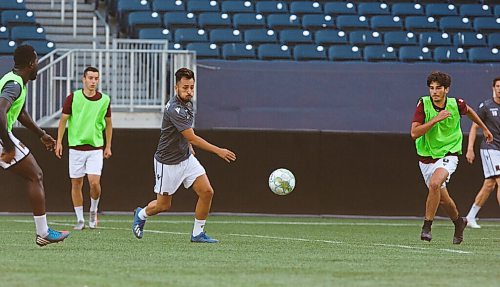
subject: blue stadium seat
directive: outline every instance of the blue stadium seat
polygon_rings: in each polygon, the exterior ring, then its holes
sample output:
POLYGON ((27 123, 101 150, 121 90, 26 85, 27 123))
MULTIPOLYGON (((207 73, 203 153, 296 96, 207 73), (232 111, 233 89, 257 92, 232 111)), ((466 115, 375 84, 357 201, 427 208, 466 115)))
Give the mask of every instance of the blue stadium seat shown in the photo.
POLYGON ((288 45, 305 44, 309 44, 313 43, 312 34, 311 32, 306 30, 290 29, 286 29, 279 32, 279 41, 281 44, 288 45))
POLYGON ((460 47, 459 48, 455 47, 436 47, 434 50, 434 60, 438 62, 466 62, 467 60, 466 53, 464 49, 460 47))
POLYGON ((314 2, 308 1, 292 1, 290 4, 290 13, 293 14, 297 15, 310 14, 321 14, 323 13, 322 8, 320 3, 315 1, 314 2))
POLYGON ((277 35, 278 33, 273 30, 261 29, 250 29, 245 31, 244 32, 244 42, 248 44, 274 43, 277 43, 278 40, 277 35))
POLYGON ((453 44, 457 47, 467 47, 465 48, 473 47, 477 47, 486 46, 486 36, 482 34, 478 33, 470 32, 462 32, 455 34, 453 37, 453 44))
POLYGON ((445 16, 447 17, 442 17, 439 22, 439 26, 440 30, 447 32, 451 32, 451 33, 463 31, 471 31, 472 29, 472 23, 470 19, 466 17, 454 16, 445 16))
POLYGON ((405 28, 410 31, 431 31, 438 30, 437 20, 433 17, 419 16, 410 16, 405 19, 405 28))
POLYGON ((333 30, 330 29, 326 30, 320 30, 315 33, 315 43, 319 45, 327 46, 334 45, 343 45, 348 43, 347 37, 347 33, 343 31, 337 30, 333 30))
POLYGON ((302 44, 294 47, 293 56, 296 61, 316 61, 327 60, 326 51, 326 49, 322 46, 315 45, 313 44, 302 44))
POLYGON ((416 3, 396 3, 392 5, 392 15, 397 16, 403 17, 410 16, 420 16, 424 15, 424 12, 423 5, 416 3))
POLYGON ((4 26, 9 27, 7 28, 14 26, 29 26, 36 25, 36 19, 34 14, 33 11, 27 10, 5 10, 0 13, 1 25, 4 26))
POLYGON ((255 7, 256 12, 265 15, 271 14, 275 14, 288 13, 289 11, 286 2, 277 1, 279 2, 271 1, 260 1, 256 2, 255 7))
POLYGON ((385 31, 398 30, 402 30, 403 28, 403 20, 398 16, 385 15, 382 15, 378 16, 373 16, 371 19, 371 30, 385 31))
POLYGON ((169 42, 168 45, 168 49, 171 50, 184 50, 184 48, 181 44, 172 42, 169 42))
POLYGON ((208 42, 208 34, 205 30, 196 28, 180 28, 175 30, 174 39, 175 42, 185 46, 186 43, 199 42, 208 42))
POLYGON ((390 13, 389 9, 389 5, 385 3, 374 2, 372 3, 359 3, 358 6, 358 14, 361 15, 367 16, 380 15, 389 15, 390 13))
POLYGON ((474 30, 485 33, 496 32, 500 31, 500 18, 488 17, 479 17, 474 19, 473 24, 474 30))
POLYGON ((267 16, 267 25, 269 29, 277 30, 295 28, 297 29, 301 27, 299 19, 296 15, 291 14, 271 14, 267 16))
POLYGON ((337 16, 336 20, 337 24, 336 24, 339 29, 346 30, 358 30, 369 29, 368 19, 364 16, 354 15, 339 15, 341 16, 337 16))
POLYGON ((162 26, 162 22, 160 16, 157 12, 145 11, 139 11, 137 12, 131 12, 128 16, 128 23, 127 28, 128 34, 132 36, 137 37, 138 35, 137 30, 143 28, 154 28, 158 27, 158 28, 162 26))
POLYGON ((500 5, 495 5, 494 8, 494 14, 496 17, 500 17, 500 5))
POLYGON ((425 47, 424 48, 416 46, 403 46, 399 48, 399 60, 405 62, 412 62, 429 61, 433 61, 432 54, 429 48, 425 47))
POLYGON ((253 2, 247 0, 243 1, 239 0, 240 1, 234 1, 230 0, 228 1, 222 1, 221 7, 221 11, 229 14, 242 13, 251 13, 255 12, 255 8, 253 2))
POLYGON ((266 27, 265 18, 262 14, 246 13, 238 13, 233 15, 233 24, 235 28, 240 29, 265 28, 266 27))
POLYGON ((458 11, 457 6, 456 6, 452 4, 437 3, 433 4, 430 4, 426 5, 425 9, 427 17, 428 16, 434 17, 451 16, 456 16, 458 15, 458 11))
POLYGON ((385 45, 394 47, 405 46, 417 45, 417 36, 416 34, 412 32, 402 31, 393 31, 389 32, 384 33, 384 43, 385 45))
POLYGON ((189 0, 191 1, 187 1, 186 11, 194 13, 209 12, 219 12, 220 10, 219 6, 217 2, 218 1, 210 0, 189 0))
POLYGON ((291 48, 285 45, 275 44, 263 44, 258 47, 257 54, 258 59, 263 60, 291 60, 291 48))
POLYGON ((215 59, 220 58, 220 49, 216 44, 210 43, 190 43, 186 45, 186 49, 196 51, 196 55, 197 59, 215 59))
POLYGON ((193 13, 183 12, 168 12, 164 14, 163 18, 163 22, 165 27, 170 29, 177 28, 183 28, 196 27, 197 23, 196 17, 193 13))
POLYGON ((472 17, 470 18, 479 17, 485 17, 492 16, 492 12, 490 7, 488 5, 476 4, 463 4, 459 7, 460 11, 460 15, 463 17, 472 17))
POLYGON ((336 46, 331 46, 328 50, 328 56, 329 60, 334 61, 358 61, 362 60, 361 54, 361 50, 359 47, 348 45, 340 45, 336 46))
POLYGON ((0 39, 0 55, 9 55, 9 56, 13 54, 16 48, 16 44, 15 41, 10 40, 6 39, 0 39))
POLYGON ((382 45, 376 45, 372 46, 367 46, 365 47, 363 52, 364 60, 367 61, 373 62, 384 61, 396 61, 398 60, 395 49, 393 47, 389 47, 382 45))
POLYGON ((379 32, 373 31, 352 31, 349 35, 349 40, 350 44, 354 46, 363 47, 367 45, 377 45, 382 44, 382 36, 379 32))
POLYGON ((351 2, 328 2, 324 4, 324 13, 328 15, 355 15, 357 14, 357 10, 355 5, 351 2))
POLYGON ((46 38, 46 34, 43 28, 42 27, 30 26, 16 26, 11 29, 11 40, 15 41, 18 43, 20 43, 26 40, 45 40, 46 38))
POLYGON ((249 44, 236 43, 232 43, 230 44, 224 44, 222 48, 222 55, 223 59, 230 60, 237 60, 254 59, 256 58, 256 54, 255 47, 249 44))
POLYGON ((56 48, 55 44, 51 41, 47 40, 29 40, 22 42, 21 45, 29 45, 33 47, 37 53, 38 56, 42 56, 47 54, 51 52, 56 48))
POLYGON ((146 11, 151 11, 151 7, 147 1, 135 0, 122 0, 117 2, 117 16, 118 24, 122 32, 126 32, 126 28, 128 23, 128 15, 133 12, 146 11))
POLYGON ((209 34, 210 42, 213 43, 219 44, 226 43, 231 43, 242 42, 242 34, 239 30, 235 30, 227 28, 222 28, 224 29, 212 29, 209 34))
POLYGON ((334 22, 333 18, 329 15, 317 14, 307 14, 302 16, 302 27, 305 29, 313 30, 324 29, 333 29, 334 27, 334 22))
POLYGON ((166 12, 178 12, 185 11, 185 9, 184 2, 180 0, 154 0, 152 3, 152 10, 162 14, 166 12))
POLYGON ((4 0, 0 1, 0 11, 9 10, 25 10, 27 9, 24 1, 22 0, 4 0))
POLYGON ((213 12, 207 12, 203 13, 198 14, 198 26, 204 29, 221 28, 227 28, 231 27, 231 20, 228 14, 227 13, 213 12))
POLYGON ((10 37, 10 32, 8 28, 4 26, 1 26, 0 29, 0 39, 9 39, 10 37))
POLYGON ((492 48, 500 48, 500 32, 498 33, 492 33, 488 35, 488 46, 492 48))
POLYGON ((427 47, 446 46, 451 46, 452 44, 451 37, 448 33, 436 32, 422 32, 419 36, 419 43, 421 47, 427 47))
POLYGON ((477 48, 473 48, 469 49, 469 60, 472 62, 500 62, 500 54, 499 49, 495 48, 475 47, 477 48))
POLYGON ((168 29, 162 28, 143 28, 138 31, 138 39, 158 39, 158 40, 162 39, 170 41, 174 40, 173 39, 172 33, 168 29))

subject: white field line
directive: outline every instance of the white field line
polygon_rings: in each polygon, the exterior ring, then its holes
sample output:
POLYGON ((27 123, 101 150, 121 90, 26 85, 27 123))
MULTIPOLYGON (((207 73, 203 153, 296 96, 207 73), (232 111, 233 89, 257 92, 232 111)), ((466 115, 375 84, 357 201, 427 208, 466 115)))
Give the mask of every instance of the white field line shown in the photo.
POLYGON ((410 246, 404 245, 388 244, 376 243, 372 245, 378 246, 389 247, 405 249, 422 250, 437 250, 447 252, 463 254, 471 254, 474 252, 458 250, 442 248, 438 249, 433 249, 422 247, 410 246))

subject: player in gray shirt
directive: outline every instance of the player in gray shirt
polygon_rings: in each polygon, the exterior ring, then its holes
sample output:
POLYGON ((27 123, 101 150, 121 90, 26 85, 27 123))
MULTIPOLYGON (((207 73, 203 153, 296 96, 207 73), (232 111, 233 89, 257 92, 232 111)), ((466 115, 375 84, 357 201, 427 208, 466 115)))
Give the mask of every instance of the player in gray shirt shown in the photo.
MULTIPOLYGON (((494 136, 493 142, 489 144, 483 139, 481 143, 480 150, 484 175, 485 179, 480 190, 476 196, 475 201, 470 210, 467 216, 468 226, 472 228, 480 228, 476 220, 476 216, 480 209, 484 204, 492 191, 497 187, 497 199, 500 206, 500 77, 493 79, 493 97, 482 102, 479 106, 478 115, 494 136)), ((474 151, 474 147, 478 126, 473 124, 470 131, 466 157, 468 162, 472 164, 475 157, 474 151)))
POLYGON ((203 167, 195 157, 192 146, 214 153, 229 163, 236 160, 236 155, 230 150, 213 145, 195 134, 193 129, 194 117, 191 99, 193 98, 195 78, 194 72, 186 68, 182 68, 175 72, 176 79, 175 90, 176 96, 169 101, 164 112, 159 143, 154 158, 154 166, 156 183, 154 189, 157 194, 156 200, 151 201, 145 208, 138 207, 135 212, 132 228, 134 234, 138 239, 142 238, 146 218, 168 210, 171 205, 172 197, 182 183, 185 188, 192 187, 198 196, 198 200, 195 211, 195 220, 190 242, 211 243, 217 243, 218 240, 211 238, 205 233, 204 228, 209 212, 214 192, 203 167))

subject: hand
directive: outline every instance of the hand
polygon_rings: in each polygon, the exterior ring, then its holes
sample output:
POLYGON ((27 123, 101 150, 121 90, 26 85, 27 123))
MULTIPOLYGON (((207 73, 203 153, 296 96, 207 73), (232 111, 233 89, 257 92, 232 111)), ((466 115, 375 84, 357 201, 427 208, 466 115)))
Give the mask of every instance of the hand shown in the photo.
POLYGON ((485 138, 487 143, 489 143, 489 144, 493 142, 493 136, 489 130, 488 129, 484 129, 486 130, 483 130, 483 134, 485 138))
POLYGON ((59 158, 60 160, 62 157, 62 155, 63 147, 61 143, 57 143, 56 146, 55 151, 54 149, 55 156, 59 158))
POLYGON ((47 150, 52 151, 54 150, 56 143, 56 142, 50 135, 45 133, 44 135, 40 137, 41 142, 44 144, 47 150))
POLYGON ((7 163, 11 163, 15 156, 15 148, 6 148, 4 147, 3 149, 0 157, 3 162, 7 163))
POLYGON ((468 150, 466 154, 466 158, 469 163, 472 164, 475 158, 475 154, 473 150, 468 150))
POLYGON ((236 160, 236 156, 234 152, 230 151, 231 150, 221 148, 217 154, 217 155, 223 159, 227 162, 229 163, 236 160))
POLYGON ((107 159, 111 157, 112 155, 111 149, 110 147, 106 147, 103 154, 104 159, 107 159))
POLYGON ((452 114, 449 111, 445 110, 441 110, 435 118, 437 122, 439 122, 449 117, 452 114))

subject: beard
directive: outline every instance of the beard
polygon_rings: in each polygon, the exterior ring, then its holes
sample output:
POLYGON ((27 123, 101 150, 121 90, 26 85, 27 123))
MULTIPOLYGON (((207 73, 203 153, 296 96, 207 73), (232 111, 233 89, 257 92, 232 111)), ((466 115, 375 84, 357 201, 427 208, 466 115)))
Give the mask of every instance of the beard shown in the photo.
POLYGON ((30 75, 30 80, 36 80, 37 76, 37 70, 35 70, 31 72, 30 75))

